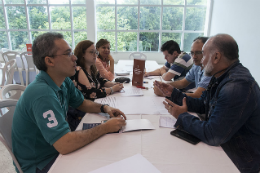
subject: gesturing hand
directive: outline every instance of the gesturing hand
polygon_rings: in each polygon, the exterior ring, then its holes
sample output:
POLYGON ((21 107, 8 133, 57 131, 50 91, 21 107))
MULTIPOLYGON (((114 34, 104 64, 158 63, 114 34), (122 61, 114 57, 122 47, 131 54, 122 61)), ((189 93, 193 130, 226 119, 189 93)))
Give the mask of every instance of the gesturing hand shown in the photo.
POLYGON ((162 103, 164 104, 166 109, 167 109, 169 113, 177 119, 178 119, 179 115, 183 113, 187 112, 188 108, 187 107, 186 101, 186 97, 183 98, 183 102, 182 106, 180 106, 174 103, 168 99, 164 99, 166 100, 162 103))
POLYGON ((157 81, 154 82, 154 86, 155 86, 161 91, 164 96, 170 97, 173 91, 174 87, 172 85, 157 81))

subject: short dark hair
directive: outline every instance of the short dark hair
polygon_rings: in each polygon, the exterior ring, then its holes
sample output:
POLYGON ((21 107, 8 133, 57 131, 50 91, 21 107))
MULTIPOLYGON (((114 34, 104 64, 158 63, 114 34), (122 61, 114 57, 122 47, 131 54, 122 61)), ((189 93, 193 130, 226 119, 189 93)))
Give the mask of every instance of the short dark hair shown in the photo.
POLYGON ((168 53, 172 55, 174 51, 178 51, 176 52, 180 54, 181 53, 180 48, 178 44, 178 43, 173 40, 170 40, 166 42, 161 46, 161 51, 164 52, 164 51, 168 51, 168 53))
POLYGON ((40 70, 47 71, 47 67, 45 63, 45 57, 47 56, 51 56, 56 53, 57 49, 57 48, 54 41, 58 39, 63 39, 63 35, 59 33, 52 32, 48 32, 38 36, 33 42, 32 49, 33 61, 36 67, 40 70))
POLYGON ((219 34, 213 37, 212 46, 219 50, 227 59, 231 61, 240 59, 239 58, 239 49, 236 41, 230 36, 226 34, 219 34))
POLYGON ((199 40, 204 44, 205 44, 209 37, 204 37, 200 36, 196 38, 192 41, 194 42, 198 40, 199 40))

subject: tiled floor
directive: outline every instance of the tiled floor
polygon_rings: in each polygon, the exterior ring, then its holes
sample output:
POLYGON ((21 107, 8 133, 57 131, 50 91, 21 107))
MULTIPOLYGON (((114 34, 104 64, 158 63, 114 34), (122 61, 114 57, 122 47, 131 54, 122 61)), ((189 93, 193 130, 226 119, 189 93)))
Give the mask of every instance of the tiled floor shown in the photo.
POLYGON ((13 163, 12 158, 8 151, 2 143, 0 141, 0 172, 3 173, 16 173, 13 163))

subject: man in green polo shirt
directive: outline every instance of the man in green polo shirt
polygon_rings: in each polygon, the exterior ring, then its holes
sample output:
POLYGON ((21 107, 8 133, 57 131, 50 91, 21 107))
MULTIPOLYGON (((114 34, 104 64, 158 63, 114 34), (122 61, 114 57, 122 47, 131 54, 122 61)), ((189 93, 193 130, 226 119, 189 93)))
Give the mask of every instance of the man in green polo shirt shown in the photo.
POLYGON ((17 104, 13 119, 12 132, 12 142, 13 152, 17 159, 24 173, 41 172, 48 172, 51 166, 54 162, 59 153, 66 154, 78 149, 107 133, 118 131, 125 123, 126 116, 119 110, 108 106, 95 103, 89 100, 85 100, 80 91, 76 89, 73 83, 68 77, 75 74, 76 61, 77 57, 74 56, 70 47, 64 39, 62 35, 58 33, 46 33, 39 36, 34 40, 32 48, 33 60, 35 65, 40 71, 33 83, 28 86, 19 100, 17 104), (69 106, 71 106, 85 112, 90 112, 94 113, 103 112, 109 113, 110 117, 116 117, 111 119, 105 123, 88 130, 71 132, 68 124, 66 121, 66 114, 69 106))

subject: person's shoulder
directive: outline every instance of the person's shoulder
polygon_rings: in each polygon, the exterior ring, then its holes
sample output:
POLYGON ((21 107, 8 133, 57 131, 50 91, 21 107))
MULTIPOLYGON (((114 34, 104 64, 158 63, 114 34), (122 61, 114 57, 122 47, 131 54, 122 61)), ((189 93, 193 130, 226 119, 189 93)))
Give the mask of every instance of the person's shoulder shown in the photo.
POLYGON ((191 59, 193 59, 189 56, 191 55, 189 55, 185 52, 181 52, 181 54, 177 57, 184 60, 186 61, 186 62, 190 60, 191 59))

